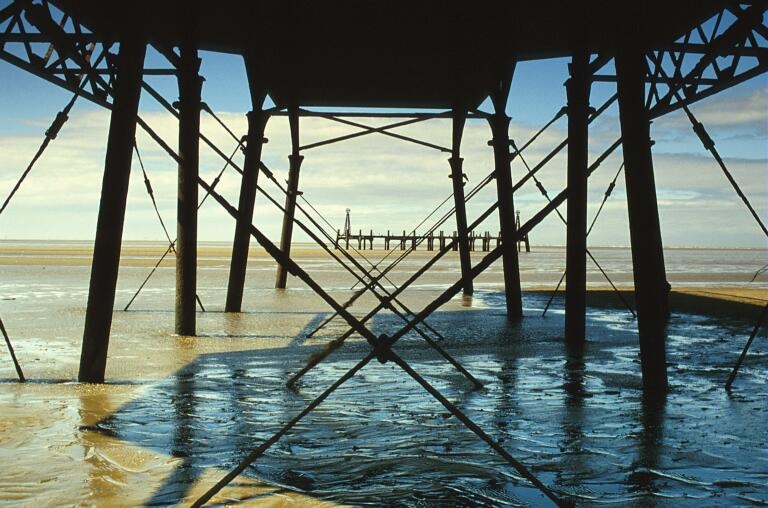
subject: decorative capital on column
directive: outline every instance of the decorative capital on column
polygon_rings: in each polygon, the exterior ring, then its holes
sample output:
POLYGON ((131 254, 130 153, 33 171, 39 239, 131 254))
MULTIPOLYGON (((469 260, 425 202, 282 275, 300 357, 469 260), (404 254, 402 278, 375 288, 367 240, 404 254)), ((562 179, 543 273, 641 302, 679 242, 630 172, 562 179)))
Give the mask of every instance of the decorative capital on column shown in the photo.
POLYGON ((304 156, 291 154, 292 155, 288 155, 289 162, 290 166, 290 168, 295 169, 299 169, 304 159, 304 156))
POLYGON ((448 159, 451 169, 455 172, 460 172, 463 166, 463 158, 454 156, 448 159))

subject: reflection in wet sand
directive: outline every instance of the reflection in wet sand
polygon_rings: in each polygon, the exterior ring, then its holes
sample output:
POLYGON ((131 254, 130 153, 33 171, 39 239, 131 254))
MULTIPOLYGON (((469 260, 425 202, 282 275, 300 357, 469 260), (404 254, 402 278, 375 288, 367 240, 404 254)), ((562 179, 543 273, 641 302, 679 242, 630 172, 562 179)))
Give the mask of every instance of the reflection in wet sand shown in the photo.
POLYGON ((642 399, 638 413, 640 427, 635 437, 637 445, 637 455, 632 465, 633 471, 629 476, 628 482, 634 486, 633 490, 650 495, 662 490, 655 484, 659 478, 650 472, 659 468, 664 446, 663 437, 663 431, 666 401, 653 398, 642 399))
POLYGON ((580 488, 581 480, 568 472, 580 472, 589 470, 589 459, 590 451, 585 447, 584 422, 584 399, 592 396, 585 388, 584 376, 586 368, 584 356, 585 344, 566 344, 565 361, 563 367, 563 390, 562 439, 559 446, 562 457, 561 465, 559 469, 563 487, 571 490, 580 488), (564 472, 568 477, 562 477, 564 472))
MULTIPOLYGON (((367 352, 367 345, 355 339, 306 377, 294 392, 283 385, 314 349, 346 330, 338 319, 310 341, 304 336, 329 315, 327 307, 300 286, 284 293, 252 288, 248 295, 251 312, 235 315, 215 311, 198 314, 200 337, 173 337, 173 312, 173 270, 165 271, 129 313, 116 313, 107 376, 111 384, 95 387, 56 381, 75 378, 88 269, 59 268, 59 284, 24 286, 25 278, 9 269, 3 290, 17 300, 2 301, 6 324, 13 327, 16 349, 32 382, 18 387, 10 363, 0 387, 0 504, 9 506, 189 504, 367 352)), ((645 404, 640 387, 636 325, 609 294, 588 313, 588 343, 583 350, 569 350, 562 341, 562 313, 556 305, 546 319, 538 318, 548 295, 526 293, 524 322, 511 327, 504 318, 504 296, 482 284, 499 284, 490 278, 479 282, 472 300, 455 299, 430 322, 448 338, 441 344, 486 386, 477 391, 414 336, 405 338, 395 349, 444 394, 548 484, 585 504, 736 504, 768 502, 765 422, 768 374, 764 336, 758 337, 731 395, 720 389, 751 325, 751 307, 688 296, 670 321, 668 354, 671 392, 662 408, 645 404)), ((543 498, 395 366, 375 363, 362 371, 221 493, 216 502, 249 504, 452 505, 542 505, 543 498)), ((206 266, 199 277, 205 302, 225 301, 221 281, 226 271, 206 266)), ((447 269, 408 297, 408 305, 418 311, 455 272, 447 269)), ((350 284, 333 271, 319 271, 324 283, 342 300, 350 284)), ((145 271, 129 266, 118 298, 128 299, 145 271)), ((385 313, 372 323, 375 333, 390 333, 401 321, 385 313)), ((256 287, 268 287, 274 272, 269 271, 256 287)), ((353 311, 362 313, 372 302, 364 299, 353 311)))

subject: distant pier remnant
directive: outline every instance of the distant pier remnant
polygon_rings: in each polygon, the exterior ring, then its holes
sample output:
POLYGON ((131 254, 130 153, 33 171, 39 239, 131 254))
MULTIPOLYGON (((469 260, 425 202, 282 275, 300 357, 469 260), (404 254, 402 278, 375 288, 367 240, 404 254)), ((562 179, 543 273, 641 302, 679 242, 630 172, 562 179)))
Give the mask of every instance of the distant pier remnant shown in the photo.
MULTIPOLYGON (((518 252, 521 252, 523 245, 526 253, 530 253, 531 249, 530 248, 529 234, 526 233, 522 239, 517 242, 518 246, 518 252)), ((516 229, 520 230, 521 223, 520 216, 520 212, 518 209, 516 212, 516 229)))
MULTIPOLYGON (((351 209, 346 207, 346 212, 344 230, 345 244, 345 248, 348 249, 349 247, 349 241, 351 234, 351 224, 350 215, 351 209)), ((373 248, 371 245, 371 249, 373 248)), ((371 243, 372 246, 372 240, 371 243)))
MULTIPOLYGON (((336 249, 349 249, 350 242, 357 245, 357 250, 374 250, 378 247, 388 251, 398 247, 402 251, 409 250, 418 250, 420 246, 426 244, 425 251, 438 251, 444 249, 448 242, 454 241, 453 251, 459 251, 458 234, 455 230, 448 236, 443 229, 438 231, 430 230, 423 234, 417 234, 414 230, 410 233, 404 230, 399 234, 392 234, 390 230, 383 234, 376 233, 372 230, 365 232, 360 228, 357 233, 352 233, 346 223, 344 231, 337 230, 334 245, 336 249), (378 244, 376 240, 382 240, 378 244)), ((472 252, 476 251, 489 252, 494 248, 503 244, 501 231, 494 235, 486 230, 483 234, 472 232, 467 235, 468 250, 472 252)), ((527 234, 517 242, 517 252, 531 252, 530 243, 527 234)), ((517 214, 517 227, 520 223, 519 214, 517 214)))

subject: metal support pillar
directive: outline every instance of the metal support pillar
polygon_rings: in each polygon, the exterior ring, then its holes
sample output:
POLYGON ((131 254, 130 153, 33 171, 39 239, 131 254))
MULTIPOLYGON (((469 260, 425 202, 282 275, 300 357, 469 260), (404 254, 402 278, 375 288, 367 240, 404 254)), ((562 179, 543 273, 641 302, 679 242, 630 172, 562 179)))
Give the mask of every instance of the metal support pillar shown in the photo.
POLYGON ((104 379, 121 248, 121 243, 132 156, 146 45, 139 37, 121 39, 117 65, 117 75, 114 87, 114 99, 110 123, 105 164, 93 257, 78 380, 82 382, 102 383, 104 379))
POLYGON ((464 191, 464 181, 466 177, 462 170, 463 160, 460 156, 460 147, 466 116, 465 111, 454 109, 452 117, 453 122, 452 137, 452 155, 449 160, 453 190, 458 237, 458 242, 464 295, 471 295, 473 291, 473 282, 470 275, 471 265, 464 191))
POLYGON ((255 86, 255 80, 259 78, 254 75, 254 67, 247 58, 246 65, 248 72, 254 110, 248 114, 248 131, 238 207, 239 213, 235 230, 230 268, 227 297, 225 307, 225 312, 241 312, 250 238, 250 227, 253 221, 253 214, 264 136, 264 132, 268 117, 262 108, 266 93, 255 86))
POLYGON ((644 78, 646 67, 643 51, 631 43, 619 49, 616 56, 617 87, 621 128, 622 132, 626 187, 637 311, 643 381, 645 393, 651 396, 664 396, 667 386, 665 343, 665 322, 667 310, 668 287, 666 278, 652 161, 649 118, 645 103, 645 93, 644 78))
POLYGON ((202 78, 198 74, 200 62, 195 46, 186 42, 180 49, 180 59, 178 79, 179 93, 179 154, 181 161, 178 167, 177 234, 175 325, 175 332, 179 335, 196 335, 196 289, 197 243, 198 180, 199 166, 199 134, 202 78))
MULTIPOLYGON (((298 108, 294 107, 289 109, 289 120, 292 148, 292 152, 289 158, 289 172, 287 186, 287 194, 285 204, 285 211, 283 219, 280 248, 283 253, 289 258, 290 254, 292 233, 296 201, 298 193, 299 172, 303 157, 299 153, 299 121, 298 108)), ((279 289, 285 289, 287 278, 287 271, 283 265, 278 264, 275 287, 279 289)))
POLYGON ((570 77, 566 84, 568 117, 567 200, 566 292, 565 299, 565 336, 567 344, 578 345, 585 341, 586 289, 587 211, 588 125, 590 85, 589 66, 589 53, 579 52, 573 56, 570 66, 570 77))
MULTIPOLYGON (((491 143, 494 151, 495 171, 499 216, 502 244, 501 244, 507 315, 509 319, 516 320, 522 317, 522 310, 521 289, 517 242, 512 240, 516 237, 516 215, 514 207, 509 149, 510 143, 508 133, 510 118, 506 115, 505 110, 511 79, 504 81, 500 89, 493 92, 491 96, 494 105, 495 113, 489 120, 493 138, 491 143)), ((487 246, 490 251, 490 239, 487 246)))

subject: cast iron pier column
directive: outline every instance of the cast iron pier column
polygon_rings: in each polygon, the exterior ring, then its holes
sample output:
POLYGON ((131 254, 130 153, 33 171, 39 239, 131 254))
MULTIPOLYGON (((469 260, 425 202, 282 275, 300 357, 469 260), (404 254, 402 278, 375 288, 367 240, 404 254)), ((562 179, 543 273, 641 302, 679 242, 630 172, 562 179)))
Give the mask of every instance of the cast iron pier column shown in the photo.
MULTIPOLYGON (((285 211, 283 220, 280 247, 282 252, 287 256, 290 256, 293 221, 298 190, 299 174, 301 164, 303 160, 303 156, 299 155, 299 123, 298 108, 289 108, 289 119, 292 148, 292 153, 289 157, 289 171, 287 187, 288 192, 285 203, 285 211)), ((287 272, 283 266, 278 263, 275 288, 282 289, 286 288, 287 272)))
POLYGON ((650 124, 646 107, 644 78, 646 67, 643 51, 634 44, 630 43, 618 50, 616 57, 617 87, 625 169, 625 175, 639 335, 644 390, 646 394, 652 396, 661 396, 666 393, 667 385, 665 342, 665 322, 667 310, 667 286, 653 170, 650 136, 650 124))
POLYGON ((114 99, 111 116, 93 257, 78 378, 82 382, 102 383, 104 379, 121 249, 121 243, 132 156, 146 45, 139 37, 122 38, 117 61, 117 74, 113 93, 114 99))
POLYGON ((567 206, 566 294, 565 305, 565 337, 569 344, 578 344, 585 341, 586 283, 587 179, 588 155, 588 121, 590 88, 589 63, 589 53, 581 52, 574 55, 570 67, 570 78, 566 84, 568 116, 568 137, 567 182, 568 193, 567 206))
POLYGON ((266 93, 262 90, 256 89, 253 83, 256 78, 253 73, 247 60, 247 65, 254 109, 248 115, 248 131, 243 168, 238 209, 239 213, 236 224, 231 261, 225 312, 241 312, 251 232, 250 227, 253 221, 253 215, 264 136, 264 131, 269 116, 262 109, 266 93))
POLYGON ((516 235, 516 218, 513 198, 509 148, 510 144, 508 133, 510 118, 506 115, 505 110, 509 84, 505 83, 502 91, 495 91, 490 95, 494 105, 495 113, 489 120, 493 138, 492 142, 494 154, 495 170, 500 228, 502 240, 501 244, 507 315, 511 320, 516 320, 522 317, 521 289, 517 243, 514 239, 516 235))
POLYGON ((189 42, 180 47, 180 60, 178 72, 179 100, 179 155, 182 161, 178 166, 177 235, 175 331, 178 335, 196 335, 196 286, 197 240, 198 181, 199 167, 199 133, 202 78, 198 74, 200 62, 196 48, 189 42))
POLYGON ((460 147, 466 116, 464 111, 454 110, 452 117, 453 122, 452 137, 452 155, 449 160, 453 190, 458 239, 461 270, 463 285, 463 293, 470 296, 473 292, 473 282, 470 275, 471 269, 471 261, 469 248, 467 220, 465 207, 464 184, 465 175, 462 170, 463 160, 460 156, 460 147))

